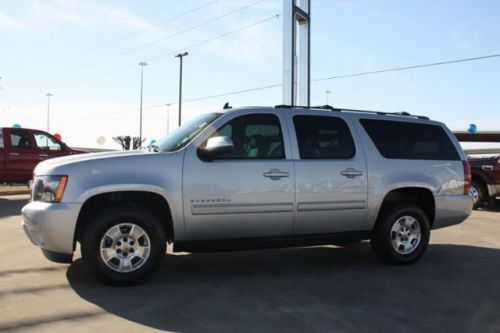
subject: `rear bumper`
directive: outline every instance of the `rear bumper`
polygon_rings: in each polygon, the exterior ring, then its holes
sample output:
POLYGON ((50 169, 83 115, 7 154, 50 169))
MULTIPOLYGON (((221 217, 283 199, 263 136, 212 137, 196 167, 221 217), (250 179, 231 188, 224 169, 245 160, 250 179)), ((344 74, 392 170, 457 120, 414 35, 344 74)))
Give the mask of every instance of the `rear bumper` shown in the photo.
POLYGON ((437 229, 461 223, 471 214, 473 204, 471 196, 467 195, 450 195, 448 196, 439 196, 435 198, 435 205, 436 210, 435 217, 432 229, 437 229))
POLYGON ((67 262, 68 258, 71 258, 73 251, 73 239, 77 218, 82 204, 64 203, 56 203, 31 202, 22 208, 22 226, 27 236, 33 244, 40 247, 48 259, 57 262, 67 262))

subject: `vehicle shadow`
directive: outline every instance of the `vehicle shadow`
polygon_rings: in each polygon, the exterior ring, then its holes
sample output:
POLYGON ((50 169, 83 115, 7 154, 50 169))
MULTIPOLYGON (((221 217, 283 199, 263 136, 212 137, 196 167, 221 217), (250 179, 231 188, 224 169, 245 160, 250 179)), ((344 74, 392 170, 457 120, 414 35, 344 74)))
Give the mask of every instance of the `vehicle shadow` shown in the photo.
POLYGON ((169 255, 157 275, 150 281, 136 287, 114 288, 101 284, 90 275, 81 259, 76 260, 68 269, 67 276, 70 285, 79 296, 108 312, 137 323, 156 329, 175 331, 224 331, 228 332, 251 331, 396 331, 413 332, 426 330, 481 331, 500 331, 500 278, 500 250, 470 246, 446 245, 431 245, 427 254, 419 263, 409 266, 389 266, 380 264, 371 253, 369 244, 363 243, 346 249, 333 247, 320 247, 232 253, 169 255))
POLYGON ((0 197, 0 218, 19 215, 21 211, 21 208, 28 203, 29 199, 27 196, 24 196, 20 198, 9 198, 9 199, 2 197, 0 197))

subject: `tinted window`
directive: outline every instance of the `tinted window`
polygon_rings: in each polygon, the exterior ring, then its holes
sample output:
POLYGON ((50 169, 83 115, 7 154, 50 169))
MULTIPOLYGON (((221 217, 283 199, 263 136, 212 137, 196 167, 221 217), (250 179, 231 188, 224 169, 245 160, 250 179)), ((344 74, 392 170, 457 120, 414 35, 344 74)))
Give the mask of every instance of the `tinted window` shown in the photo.
POLYGON ((386 158, 399 159, 441 160, 461 160, 449 137, 441 127, 436 125, 420 124, 395 121, 361 119, 361 123, 381 154, 386 158))
POLYGON ((31 145, 29 133, 26 131, 11 131, 10 137, 11 145, 12 147, 21 148, 31 148, 31 145))
POLYGON ((220 128, 212 137, 217 136, 226 136, 230 138, 234 144, 234 148, 232 152, 215 156, 216 159, 285 159, 285 154, 282 133, 280 123, 277 116, 270 114, 252 114, 238 117, 230 121, 220 128))
POLYGON ((293 119, 297 138, 300 156, 301 159, 347 159, 353 157, 355 153, 355 147, 352 136, 348 127, 344 120, 335 117, 317 116, 295 116, 293 119))

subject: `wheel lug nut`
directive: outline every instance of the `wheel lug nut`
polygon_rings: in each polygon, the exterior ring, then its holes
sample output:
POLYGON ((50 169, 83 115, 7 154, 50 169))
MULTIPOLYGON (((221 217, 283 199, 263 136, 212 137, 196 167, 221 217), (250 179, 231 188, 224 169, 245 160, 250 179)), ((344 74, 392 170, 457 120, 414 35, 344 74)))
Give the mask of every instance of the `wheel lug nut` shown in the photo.
POLYGON ((134 249, 132 248, 128 250, 130 251, 128 252, 133 253, 134 251, 134 249))
POLYGON ((117 253, 121 253, 121 249, 117 249, 116 251, 117 253))
POLYGON ((117 244, 117 246, 121 246, 121 242, 118 241, 117 244))
POLYGON ((135 244, 133 243, 135 242, 131 241, 128 243, 132 246, 135 244))
POLYGON ((127 238, 126 237, 122 240, 125 242, 127 242, 127 238))
POLYGON ((129 253, 125 252, 122 254, 126 257, 128 254, 129 253))

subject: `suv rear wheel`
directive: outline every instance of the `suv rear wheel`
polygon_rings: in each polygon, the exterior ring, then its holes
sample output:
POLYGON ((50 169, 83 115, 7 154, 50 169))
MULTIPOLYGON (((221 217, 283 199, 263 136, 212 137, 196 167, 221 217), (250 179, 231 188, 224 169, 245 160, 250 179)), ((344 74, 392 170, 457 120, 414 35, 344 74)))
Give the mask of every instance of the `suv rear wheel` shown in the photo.
POLYGON ((139 207, 119 205, 95 217, 85 230, 81 242, 82 258, 91 271, 106 283, 114 285, 126 285, 138 283, 151 275, 159 266, 166 253, 166 242, 165 233, 158 219, 147 211, 139 207))
POLYGON ((418 260, 425 252, 427 248, 430 236, 430 231, 429 222, 427 216, 418 206, 409 204, 395 207, 387 212, 378 222, 376 226, 371 240, 371 244, 374 251, 381 260, 387 263, 394 264, 409 264, 418 260))

